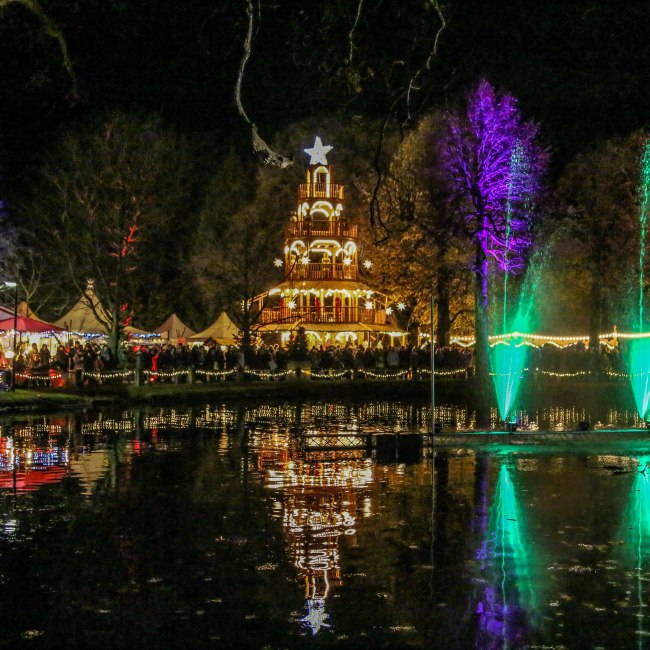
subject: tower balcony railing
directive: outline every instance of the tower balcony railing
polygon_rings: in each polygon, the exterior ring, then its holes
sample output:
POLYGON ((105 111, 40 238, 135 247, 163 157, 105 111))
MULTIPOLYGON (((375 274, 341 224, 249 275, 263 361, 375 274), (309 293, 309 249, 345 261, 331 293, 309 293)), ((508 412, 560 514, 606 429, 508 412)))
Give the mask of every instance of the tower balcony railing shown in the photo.
POLYGON ((367 309, 362 307, 328 306, 323 307, 307 306, 292 308, 286 307, 266 307, 261 313, 261 324, 276 323, 285 323, 290 324, 299 321, 303 323, 358 323, 382 325, 386 325, 386 313, 384 309, 367 309))
POLYGON ((358 238, 358 226, 349 224, 347 221, 338 221, 307 219, 288 223, 286 230, 286 237, 307 237, 311 236, 326 237, 358 238))
POLYGON ((329 198, 339 200, 344 200, 344 186, 339 184, 329 183, 317 183, 304 183, 299 185, 299 190, 298 195, 300 199, 311 198, 329 198))
POLYGON ((347 265, 339 263, 332 264, 318 263, 313 263, 303 264, 299 261, 293 267, 289 274, 289 278, 295 280, 322 280, 327 279, 356 281, 358 278, 358 266, 354 264, 347 265))

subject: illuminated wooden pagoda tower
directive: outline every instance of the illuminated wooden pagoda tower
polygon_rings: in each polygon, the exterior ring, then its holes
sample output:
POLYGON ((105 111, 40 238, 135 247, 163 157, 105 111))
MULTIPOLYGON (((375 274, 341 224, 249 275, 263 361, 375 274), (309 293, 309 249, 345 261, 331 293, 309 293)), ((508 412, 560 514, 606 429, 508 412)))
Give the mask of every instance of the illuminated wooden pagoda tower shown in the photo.
MULTIPOLYGON (((285 342, 302 326, 314 344, 343 344, 350 342, 373 344, 382 340, 384 344, 406 334, 388 320, 391 312, 385 295, 359 281, 358 226, 350 223, 345 213, 344 185, 334 183, 333 166, 327 163, 327 154, 332 148, 316 137, 314 146, 304 150, 311 158, 306 173, 306 182, 299 185, 296 211, 292 214, 285 232, 284 260, 276 259, 276 264, 284 269, 285 282, 254 299, 260 311, 261 332, 279 332, 285 342)), ((365 267, 369 269, 372 263, 365 261, 365 267)))

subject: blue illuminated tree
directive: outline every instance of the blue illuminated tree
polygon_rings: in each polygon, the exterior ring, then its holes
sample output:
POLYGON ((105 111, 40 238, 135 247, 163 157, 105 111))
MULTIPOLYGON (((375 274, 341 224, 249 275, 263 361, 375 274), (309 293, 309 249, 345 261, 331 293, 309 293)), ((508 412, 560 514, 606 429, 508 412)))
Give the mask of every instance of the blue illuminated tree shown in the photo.
POLYGON ((439 171, 449 204, 466 236, 473 242, 475 296, 476 372, 486 387, 489 370, 488 353, 488 331, 489 278, 491 267, 497 272, 518 273, 524 269, 531 244, 531 226, 535 198, 539 193, 548 155, 537 143, 538 129, 534 123, 523 120, 515 98, 511 94, 497 92, 486 80, 481 80, 467 96, 459 110, 448 112, 439 140, 439 171))

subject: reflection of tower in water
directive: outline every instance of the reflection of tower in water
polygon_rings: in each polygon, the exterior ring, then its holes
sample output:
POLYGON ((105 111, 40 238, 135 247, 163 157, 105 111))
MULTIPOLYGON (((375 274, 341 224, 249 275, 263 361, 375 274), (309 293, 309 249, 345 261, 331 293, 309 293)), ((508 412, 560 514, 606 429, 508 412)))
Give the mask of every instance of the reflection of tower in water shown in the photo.
POLYGON ((315 634, 324 626, 329 626, 325 622, 328 616, 324 607, 331 588, 342 584, 340 564, 339 541, 341 535, 355 536, 356 494, 351 490, 317 490, 297 491, 290 488, 284 494, 283 524, 288 537, 294 564, 304 578, 305 586, 306 615, 299 620, 315 634))
POLYGON ((314 635, 324 628, 329 627, 325 601, 331 594, 331 589, 342 584, 340 561, 340 544, 342 538, 347 538, 349 543, 355 544, 356 522, 359 512, 359 489, 368 485, 373 479, 372 462, 364 457, 364 452, 360 451, 353 457, 348 449, 344 460, 327 457, 327 453, 305 455, 288 435, 268 431, 256 433, 252 446, 257 456, 258 469, 264 473, 266 486, 280 493, 282 521, 295 567, 304 579, 306 613, 298 622, 314 635))

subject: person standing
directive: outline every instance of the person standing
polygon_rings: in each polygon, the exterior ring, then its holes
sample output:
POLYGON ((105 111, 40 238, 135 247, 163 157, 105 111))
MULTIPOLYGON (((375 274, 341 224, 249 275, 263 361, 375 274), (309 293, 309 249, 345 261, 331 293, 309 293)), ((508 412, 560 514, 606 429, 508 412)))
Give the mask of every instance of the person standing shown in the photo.
POLYGON ((51 355, 49 350, 47 346, 43 343, 39 352, 40 356, 40 369, 44 372, 48 372, 50 368, 51 355))
POLYGON ((85 365, 86 361, 84 351, 81 345, 77 344, 75 348, 74 353, 72 360, 73 367, 75 380, 75 385, 78 389, 82 387, 83 378, 83 374, 85 369, 85 365))

